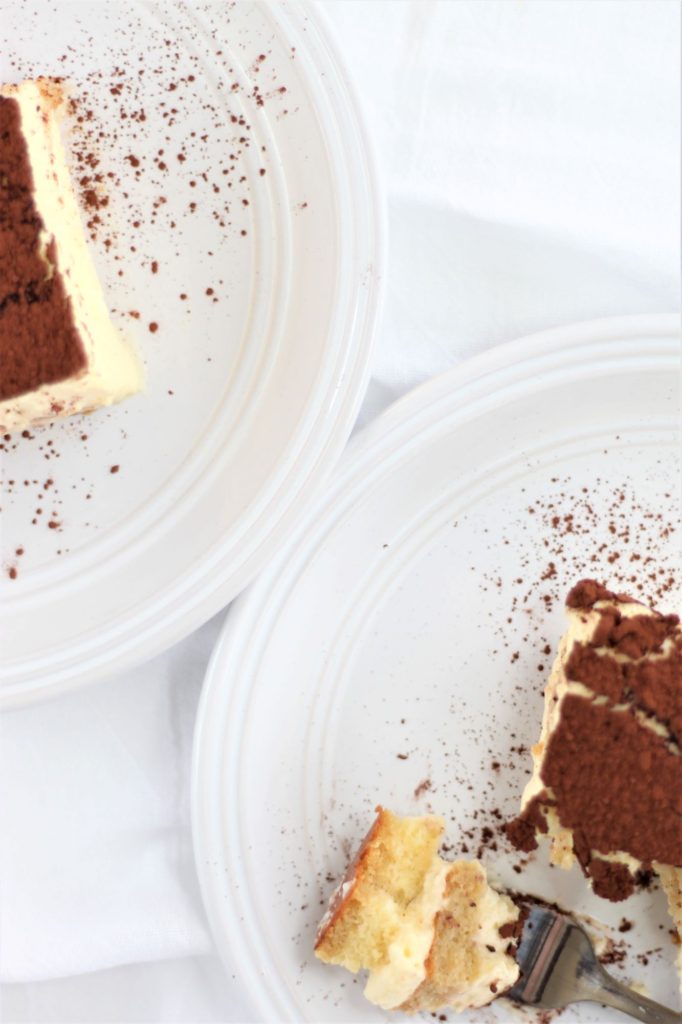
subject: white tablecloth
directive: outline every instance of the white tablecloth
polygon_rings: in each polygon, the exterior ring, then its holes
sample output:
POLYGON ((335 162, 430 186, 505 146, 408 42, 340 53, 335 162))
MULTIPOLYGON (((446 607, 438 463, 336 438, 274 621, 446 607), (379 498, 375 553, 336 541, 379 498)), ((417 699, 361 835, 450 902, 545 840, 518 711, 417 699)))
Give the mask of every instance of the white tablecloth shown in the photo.
MULTIPOLYGON (((361 423, 416 384, 488 346, 549 326, 609 314, 679 309, 679 3, 665 0, 481 0, 470 2, 335 0, 323 5, 353 77, 374 140, 387 197, 390 240, 387 300, 361 423)), ((2 718, 0 737, 0 968, 3 1021, 233 1021, 254 1019, 248 996, 213 955, 194 874, 189 826, 189 771, 193 723, 205 665, 223 618, 222 614, 179 646, 124 677, 2 718)))

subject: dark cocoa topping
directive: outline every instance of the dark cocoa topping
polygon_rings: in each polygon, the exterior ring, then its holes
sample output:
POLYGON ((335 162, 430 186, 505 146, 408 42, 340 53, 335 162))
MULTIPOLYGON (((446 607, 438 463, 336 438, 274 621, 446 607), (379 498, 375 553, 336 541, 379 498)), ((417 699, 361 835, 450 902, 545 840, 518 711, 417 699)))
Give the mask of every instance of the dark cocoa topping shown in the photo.
POLYGON ((570 591, 566 599, 566 606, 570 608, 590 608, 598 601, 614 599, 616 595, 610 591, 600 583, 595 580, 589 579, 585 579, 576 584, 570 591))
MULTIPOLYGON (((573 851, 585 875, 591 879, 593 889, 597 895, 615 902, 628 898, 642 883, 639 872, 634 878, 625 865, 611 862, 598 857, 593 857, 589 839, 582 829, 574 829, 573 834, 573 851)), ((556 801, 550 798, 546 791, 542 791, 527 806, 519 817, 505 826, 505 831, 512 845, 523 852, 531 852, 537 848, 537 833, 546 833, 548 829, 543 808, 556 805, 556 801)))
POLYGON ((520 816, 505 825, 504 830, 509 840, 516 849, 527 853, 537 849, 537 832, 544 834, 548 831, 545 817, 542 811, 543 802, 548 803, 547 794, 543 792, 531 801, 520 816))
POLYGON ((81 371, 87 362, 75 325, 70 300, 65 291, 54 242, 49 243, 45 255, 54 269, 50 275, 41 253, 40 232, 45 227, 34 203, 32 171, 22 130, 19 105, 14 98, 0 98, 0 400, 14 398, 43 385, 65 380, 81 371))
MULTIPOLYGON (((561 825, 574 831, 574 846, 584 868, 588 868, 594 851, 604 853, 623 851, 644 862, 656 861, 682 867, 682 757, 673 754, 663 738, 644 726, 630 712, 617 712, 579 696, 570 694, 563 700, 560 723, 549 739, 543 763, 542 780, 553 792, 561 825)), ((607 869, 597 868, 600 879, 607 869)))
MULTIPOLYGON (((672 648, 663 657, 643 658, 631 661, 618 661, 607 654, 598 654, 591 645, 575 644, 565 668, 568 680, 582 683, 595 693, 608 697, 611 702, 632 704, 664 725, 677 745, 682 745, 682 632, 677 625, 675 615, 659 619, 659 625, 665 622, 665 637, 673 640, 672 648)), ((640 649, 647 633, 628 634, 634 648, 640 649)), ((623 653, 622 645, 616 645, 616 649, 623 653)), ((654 638, 654 632, 648 632, 649 639, 654 638)))
POLYGON ((626 593, 616 593, 609 590, 602 584, 593 579, 585 579, 578 582, 571 590, 566 599, 566 607, 577 609, 583 608, 590 609, 598 602, 609 601, 624 603, 642 604, 638 600, 626 593))
POLYGON ((568 680, 585 684, 595 693, 607 696, 614 704, 623 701, 626 691, 624 676, 624 665, 608 655, 599 654, 591 646, 575 643, 565 668, 566 676, 568 680))
POLYGON ((598 610, 599 619, 589 644, 575 644, 566 667, 567 678, 584 684, 595 693, 607 696, 612 703, 630 703, 656 719, 668 729, 672 739, 679 744, 682 737, 682 629, 677 615, 662 615, 658 613, 623 617, 617 604, 598 610), (612 656, 612 652, 624 656, 618 660, 612 656), (598 653, 594 648, 606 648, 605 653, 598 653))
POLYGON ((679 617, 675 615, 663 616, 658 614, 623 617, 617 608, 600 609, 600 619, 593 636, 591 646, 598 647, 607 646, 633 659, 640 658, 651 652, 658 652, 666 638, 673 635, 679 623, 679 617))
POLYGON ((520 934, 520 930, 518 918, 514 921, 508 922, 499 927, 498 932, 501 938, 509 938, 516 937, 520 934))
POLYGON ((678 746, 682 747, 682 635, 671 653, 665 658, 625 666, 627 682, 636 703, 646 712, 655 715, 659 722, 665 725, 678 746))
POLYGON ((591 878, 593 891, 599 896, 613 902, 619 902, 629 897, 635 891, 636 881, 625 864, 616 863, 597 858, 591 858, 589 862, 585 867, 586 874, 591 878))

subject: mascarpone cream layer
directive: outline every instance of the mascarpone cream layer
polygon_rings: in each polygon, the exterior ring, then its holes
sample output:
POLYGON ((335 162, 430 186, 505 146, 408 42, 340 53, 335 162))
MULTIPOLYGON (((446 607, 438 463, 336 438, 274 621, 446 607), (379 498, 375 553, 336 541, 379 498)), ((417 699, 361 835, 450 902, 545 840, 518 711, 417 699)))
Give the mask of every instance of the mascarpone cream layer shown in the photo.
POLYGON ((446 889, 449 880, 461 879, 461 871, 468 872, 461 884, 470 886, 473 880, 471 873, 477 871, 477 884, 484 883, 484 893, 466 907, 467 921, 459 918, 454 927, 461 926, 462 942, 470 945, 466 959, 477 964, 477 972, 474 977, 465 978, 448 992, 442 991, 442 1004, 457 1011, 486 1005, 516 982, 519 971, 514 959, 506 952, 509 940, 500 936, 500 927, 518 919, 518 910, 509 898, 498 893, 486 884, 484 868, 477 862, 448 862, 436 857, 426 876, 422 892, 408 908, 399 932, 389 948, 388 963, 369 973, 364 995, 372 1002, 387 1010, 402 1007, 429 977, 428 958, 435 939, 437 913, 447 909, 446 889))
POLYGON ((368 1000, 384 1009, 395 1009, 406 1001, 426 978, 426 961, 433 941, 436 915, 443 905, 445 886, 450 865, 438 857, 426 875, 422 891, 406 910, 399 933, 389 947, 387 963, 369 973, 364 993, 368 1000))

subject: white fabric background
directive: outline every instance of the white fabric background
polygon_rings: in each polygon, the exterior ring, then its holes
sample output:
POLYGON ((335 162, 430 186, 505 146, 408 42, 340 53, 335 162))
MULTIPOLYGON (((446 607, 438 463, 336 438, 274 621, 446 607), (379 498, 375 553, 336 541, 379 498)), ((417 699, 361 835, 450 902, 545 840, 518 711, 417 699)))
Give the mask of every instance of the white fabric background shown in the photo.
MULTIPOLYGON (((386 307, 374 354, 372 382, 359 420, 364 423, 415 384, 488 346, 555 324, 610 314, 677 310, 680 298, 679 265, 680 5, 674 0, 453 0, 332 0, 323 5, 354 80, 377 150, 388 205, 389 265, 386 307)), ((193 868, 189 819, 189 774, 193 721, 205 666, 223 615, 175 648, 126 676, 37 707, 6 714, 0 724, 0 946, 1 1014, 4 1021, 233 1021, 254 1019, 247 993, 218 965, 205 924, 193 868)))

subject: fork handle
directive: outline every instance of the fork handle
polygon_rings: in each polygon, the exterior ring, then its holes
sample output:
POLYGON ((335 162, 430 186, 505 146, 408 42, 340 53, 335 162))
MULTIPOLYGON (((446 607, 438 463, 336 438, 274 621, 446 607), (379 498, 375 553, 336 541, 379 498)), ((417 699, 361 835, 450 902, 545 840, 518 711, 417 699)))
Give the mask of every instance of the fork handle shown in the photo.
POLYGON ((630 989, 602 970, 596 975, 591 975, 589 979, 585 976, 581 979, 586 990, 585 998, 605 1004, 647 1024, 682 1024, 682 1014, 674 1011, 630 989))

